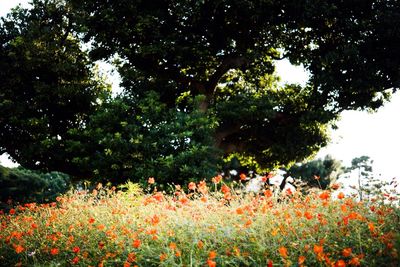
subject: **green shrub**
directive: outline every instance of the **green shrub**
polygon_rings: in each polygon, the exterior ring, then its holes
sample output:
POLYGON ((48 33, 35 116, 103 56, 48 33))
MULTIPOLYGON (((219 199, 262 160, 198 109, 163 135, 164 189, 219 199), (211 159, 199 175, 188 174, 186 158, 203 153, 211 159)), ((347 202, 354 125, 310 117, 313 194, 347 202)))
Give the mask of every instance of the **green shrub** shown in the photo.
POLYGON ((22 203, 35 202, 43 203, 46 202, 54 201, 56 197, 70 189, 70 179, 68 175, 63 173, 57 172, 43 173, 26 169, 21 167, 15 168, 6 168, 0 165, 0 201, 2 206, 5 207, 9 201, 22 203))

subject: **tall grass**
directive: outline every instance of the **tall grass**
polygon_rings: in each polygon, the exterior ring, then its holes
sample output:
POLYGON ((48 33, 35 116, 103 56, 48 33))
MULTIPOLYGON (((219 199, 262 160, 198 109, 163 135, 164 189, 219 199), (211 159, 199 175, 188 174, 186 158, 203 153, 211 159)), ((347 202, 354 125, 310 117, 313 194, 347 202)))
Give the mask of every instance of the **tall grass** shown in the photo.
POLYGON ((400 233, 399 209, 384 196, 368 203, 358 202, 339 193, 334 199, 331 191, 318 191, 308 195, 294 194, 279 201, 268 189, 261 195, 252 195, 237 193, 218 179, 213 179, 214 183, 208 185, 204 182, 197 184, 191 183, 186 191, 178 187, 171 196, 156 190, 151 183, 151 192, 145 193, 130 183, 125 192, 99 187, 91 192, 75 192, 58 198, 56 203, 41 205, 33 203, 20 206, 0 216, 0 264, 6 266, 222 266, 399 266, 400 233))

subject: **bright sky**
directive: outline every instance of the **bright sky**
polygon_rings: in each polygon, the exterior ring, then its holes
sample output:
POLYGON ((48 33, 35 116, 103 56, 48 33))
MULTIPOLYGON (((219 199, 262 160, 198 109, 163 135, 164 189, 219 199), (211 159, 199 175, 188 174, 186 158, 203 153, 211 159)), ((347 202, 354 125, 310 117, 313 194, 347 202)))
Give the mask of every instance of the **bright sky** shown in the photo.
MULTIPOLYGON (((389 179, 393 177, 400 177, 400 168, 396 165, 400 163, 400 92, 393 96, 392 100, 383 107, 378 112, 371 114, 365 112, 347 111, 342 114, 342 118, 337 124, 339 129, 332 132, 332 142, 318 153, 317 157, 323 157, 327 154, 331 154, 335 158, 343 161, 344 164, 349 165, 352 159, 364 155, 370 156, 374 161, 374 169, 377 174, 381 174, 383 178, 389 179)), ((307 79, 307 75, 302 68, 293 66, 288 61, 284 60, 277 65, 277 70, 284 82, 304 84, 307 79)), ((25 7, 28 1, 26 0, 0 0, 0 16, 4 16, 12 7, 20 3, 25 7)), ((0 164, 9 166, 12 165, 5 155, 0 156, 0 164)), ((112 77, 109 81, 116 81, 112 77)))
MULTIPOLYGON (((372 113, 357 111, 346 111, 342 113, 341 119, 337 124, 339 130, 331 131, 331 143, 318 153, 317 157, 323 157, 328 154, 332 155, 335 158, 343 161, 346 166, 350 165, 353 158, 365 155, 370 157, 374 162, 374 170, 376 174, 381 174, 383 178, 389 179, 395 177, 400 177, 400 170, 396 164, 400 164, 400 125, 399 121, 400 113, 400 91, 392 96, 391 102, 387 103, 376 112, 372 113)), ((307 79, 307 74, 302 67, 293 66, 287 61, 278 62, 277 71, 286 82, 304 84, 307 79)))

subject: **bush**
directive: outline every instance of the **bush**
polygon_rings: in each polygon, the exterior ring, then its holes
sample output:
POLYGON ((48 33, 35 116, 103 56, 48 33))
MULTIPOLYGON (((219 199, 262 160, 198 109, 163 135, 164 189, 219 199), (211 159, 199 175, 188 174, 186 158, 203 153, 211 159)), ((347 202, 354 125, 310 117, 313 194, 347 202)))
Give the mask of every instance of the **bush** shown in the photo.
POLYGON ((11 204, 9 201, 21 203, 36 202, 41 203, 54 201, 56 197, 70 189, 70 180, 69 176, 63 173, 57 172, 43 173, 26 169, 21 167, 15 168, 6 168, 0 165, 0 201, 3 208, 11 204))

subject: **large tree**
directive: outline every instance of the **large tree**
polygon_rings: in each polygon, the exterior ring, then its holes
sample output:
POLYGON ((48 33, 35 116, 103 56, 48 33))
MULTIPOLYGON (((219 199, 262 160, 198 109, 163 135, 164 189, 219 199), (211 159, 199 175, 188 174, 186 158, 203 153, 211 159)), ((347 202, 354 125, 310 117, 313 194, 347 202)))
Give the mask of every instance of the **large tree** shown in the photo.
POLYGON ((153 170, 166 181, 181 179, 204 178, 217 162, 218 154, 213 154, 213 147, 222 150, 226 156, 234 154, 267 168, 302 160, 311 155, 327 143, 327 127, 345 109, 378 109, 400 85, 400 55, 396 44, 400 43, 399 23, 400 19, 400 2, 395 0, 375 1, 305 1, 188 0, 162 1, 33 0, 33 10, 18 10, 2 21, 0 33, 1 41, 1 71, 0 112, 8 115, 0 118, 1 136, 1 151, 6 151, 26 167, 60 170, 72 174, 82 171, 90 176, 103 174, 136 177, 150 175, 146 170, 153 170), (104 105, 95 105, 101 89, 91 70, 92 62, 99 59, 114 60, 122 77, 123 98, 103 100, 104 105), (294 64, 302 64, 311 74, 306 86, 292 85, 279 86, 275 71, 275 61, 288 58, 294 64), (86 41, 90 47, 90 60, 80 48, 80 41, 86 41), (188 174, 193 167, 198 167, 193 175, 188 174), (135 170, 141 170, 137 176, 135 170))
POLYGON ((75 21, 66 6, 57 1, 42 1, 34 0, 32 10, 17 8, 0 20, 0 154, 7 152, 15 160, 23 166, 32 169, 57 170, 77 174, 81 171, 75 168, 70 160, 71 156, 66 153, 67 141, 70 137, 70 130, 85 127, 85 123, 89 114, 93 113, 98 105, 97 101, 107 92, 106 87, 97 77, 93 69, 93 64, 82 49, 81 44, 73 29, 75 21))
POLYGON ((273 166, 303 159, 326 144, 325 126, 345 109, 376 109, 399 87, 400 81, 399 61, 400 55, 396 44, 400 43, 399 23, 400 19, 400 2, 395 0, 375 1, 362 0, 354 1, 268 1, 225 0, 213 1, 183 0, 177 1, 156 0, 152 1, 125 1, 67 0, 79 17, 86 42, 90 40, 93 46, 91 53, 93 59, 118 58, 119 68, 125 93, 133 98, 141 98, 148 90, 155 90, 160 94, 162 102, 173 108, 185 109, 185 101, 175 101, 202 95, 203 99, 198 108, 202 111, 218 118, 219 125, 214 134, 215 145, 227 154, 237 152, 253 157, 264 166, 273 166), (287 57, 293 64, 302 64, 310 73, 310 79, 306 86, 277 86, 274 76, 274 62, 287 57))

